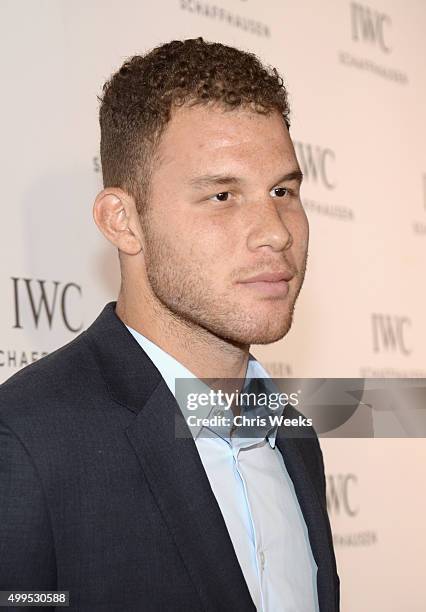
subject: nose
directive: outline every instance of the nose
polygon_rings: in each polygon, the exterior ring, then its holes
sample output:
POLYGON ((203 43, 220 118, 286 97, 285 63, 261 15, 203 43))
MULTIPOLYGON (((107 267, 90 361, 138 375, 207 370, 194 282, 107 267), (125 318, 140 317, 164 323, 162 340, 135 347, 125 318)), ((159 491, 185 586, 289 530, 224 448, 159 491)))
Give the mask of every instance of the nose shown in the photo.
POLYGON ((279 252, 290 248, 293 242, 293 237, 283 218, 281 217, 273 203, 266 203, 261 207, 257 206, 253 214, 254 220, 251 226, 248 236, 247 244, 249 249, 254 251, 262 247, 267 247, 274 251, 279 252))

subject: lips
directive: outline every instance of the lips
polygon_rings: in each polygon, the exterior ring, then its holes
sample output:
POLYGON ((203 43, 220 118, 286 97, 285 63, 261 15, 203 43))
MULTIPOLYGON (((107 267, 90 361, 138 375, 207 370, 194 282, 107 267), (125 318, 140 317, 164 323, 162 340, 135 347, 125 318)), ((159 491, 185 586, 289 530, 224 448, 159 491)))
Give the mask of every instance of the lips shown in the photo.
POLYGON ((289 282, 293 278, 294 274, 287 270, 286 271, 276 272, 267 272, 251 277, 239 282, 244 283, 269 282, 273 283, 283 281, 289 282))

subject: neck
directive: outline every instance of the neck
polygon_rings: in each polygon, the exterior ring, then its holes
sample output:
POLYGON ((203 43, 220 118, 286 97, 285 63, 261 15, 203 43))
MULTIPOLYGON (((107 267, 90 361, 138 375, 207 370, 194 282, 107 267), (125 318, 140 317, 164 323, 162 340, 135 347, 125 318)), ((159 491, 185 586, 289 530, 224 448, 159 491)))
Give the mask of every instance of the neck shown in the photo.
POLYGON ((207 330, 174 314, 169 310, 141 283, 131 284, 131 289, 126 288, 122 283, 115 310, 117 315, 127 326, 131 327, 146 337, 168 353, 199 378, 223 379, 230 378, 245 378, 249 355, 249 345, 239 345, 228 340, 221 338, 207 330))

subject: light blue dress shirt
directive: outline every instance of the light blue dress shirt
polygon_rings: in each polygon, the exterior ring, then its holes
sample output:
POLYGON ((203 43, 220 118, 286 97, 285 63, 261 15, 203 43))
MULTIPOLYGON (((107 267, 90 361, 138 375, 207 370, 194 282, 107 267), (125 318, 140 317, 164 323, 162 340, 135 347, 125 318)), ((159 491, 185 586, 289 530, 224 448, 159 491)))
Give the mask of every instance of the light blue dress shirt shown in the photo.
MULTIPOLYGON (((220 508, 251 596, 258 612, 319 612, 316 582, 317 566, 312 554, 306 524, 280 451, 275 444, 276 428, 263 438, 228 437, 219 433, 208 437, 200 435, 203 428, 190 429, 213 492, 220 508)), ((160 372, 171 392, 176 396, 175 379, 194 378, 196 376, 169 354, 137 331, 128 326, 130 332, 160 372)), ((245 378, 270 378, 260 363, 250 356, 245 378)))

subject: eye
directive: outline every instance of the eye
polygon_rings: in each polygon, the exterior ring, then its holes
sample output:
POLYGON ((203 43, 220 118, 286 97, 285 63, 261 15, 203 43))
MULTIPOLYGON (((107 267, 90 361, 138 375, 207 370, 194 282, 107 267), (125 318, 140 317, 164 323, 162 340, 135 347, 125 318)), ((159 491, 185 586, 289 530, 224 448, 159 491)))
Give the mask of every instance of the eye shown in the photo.
POLYGON ((291 190, 285 187, 277 187, 271 190, 271 195, 274 194, 273 197, 277 197, 281 198, 286 196, 284 195, 290 195, 292 194, 291 190))
POLYGON ((228 200, 228 196, 230 192, 220 192, 209 198, 208 199, 215 201, 224 202, 228 200))

